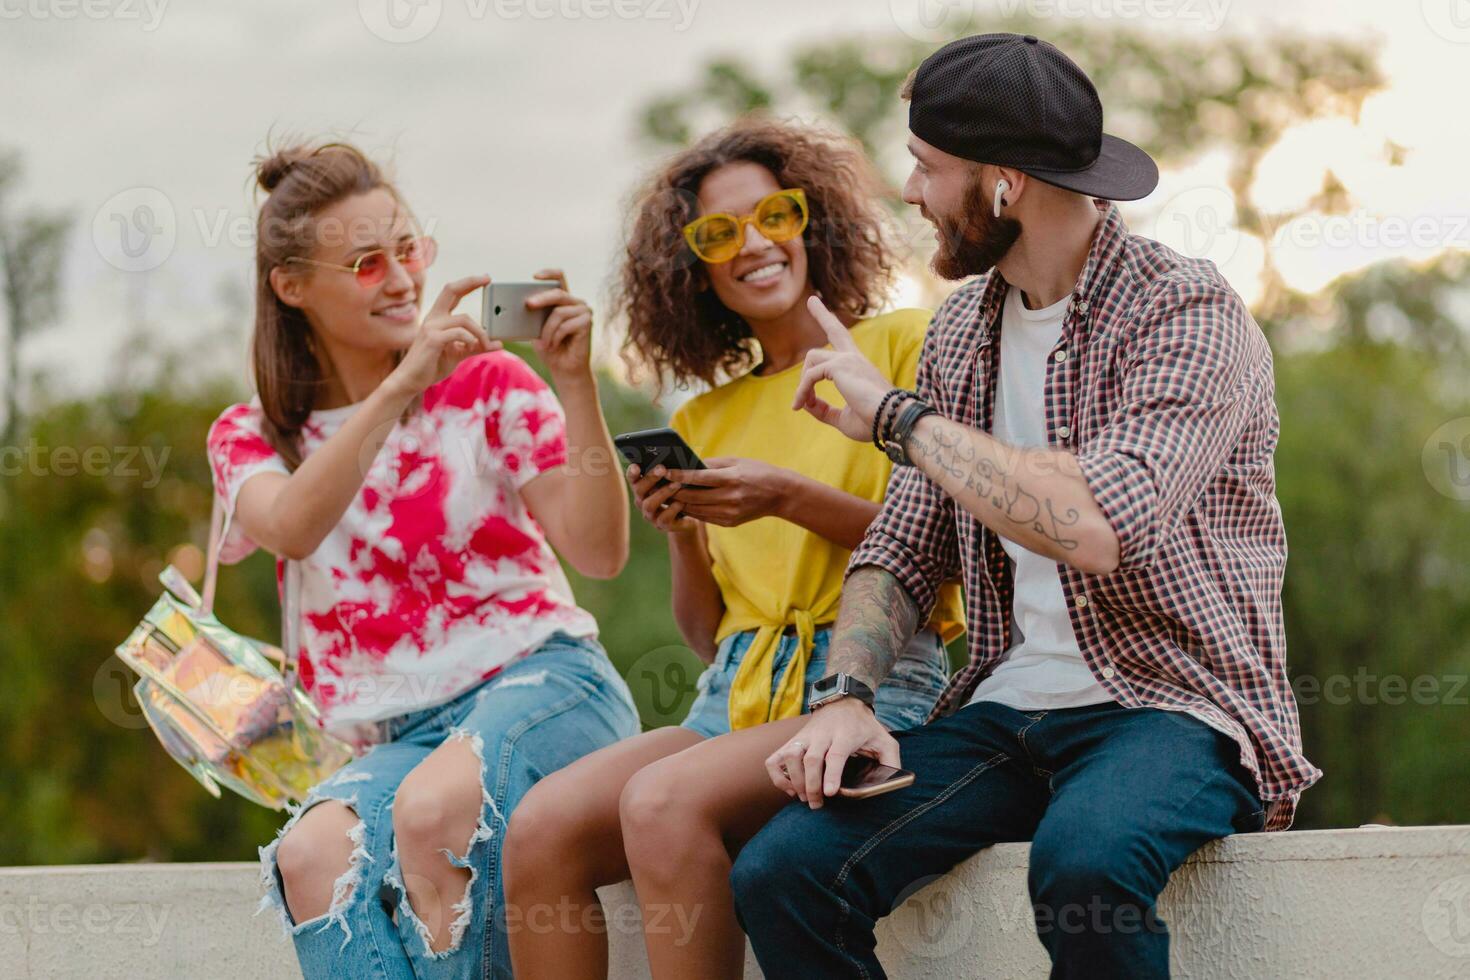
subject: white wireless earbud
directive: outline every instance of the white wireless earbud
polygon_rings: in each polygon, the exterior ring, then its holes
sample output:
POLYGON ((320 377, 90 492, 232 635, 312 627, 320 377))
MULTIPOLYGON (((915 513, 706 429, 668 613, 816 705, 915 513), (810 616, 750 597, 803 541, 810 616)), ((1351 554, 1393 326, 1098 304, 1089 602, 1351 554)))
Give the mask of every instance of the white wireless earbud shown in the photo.
POLYGON ((1010 188, 1008 181, 1003 178, 997 181, 993 203, 993 213, 996 218, 1001 217, 1001 209, 1004 203, 1002 195, 1010 188))

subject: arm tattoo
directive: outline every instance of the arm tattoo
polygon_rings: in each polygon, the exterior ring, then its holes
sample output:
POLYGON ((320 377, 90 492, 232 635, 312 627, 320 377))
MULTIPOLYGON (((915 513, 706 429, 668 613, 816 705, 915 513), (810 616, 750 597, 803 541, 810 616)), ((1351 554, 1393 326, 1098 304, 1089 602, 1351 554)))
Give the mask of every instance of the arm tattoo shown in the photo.
POLYGON ((854 571, 844 585, 828 663, 830 673, 842 672, 858 678, 876 690, 918 628, 919 612, 913 601, 894 575, 876 566, 863 566, 854 571))
MULTIPOLYGON (((1008 451, 1008 447, 1001 446, 1002 459, 998 461, 982 458, 966 432, 950 430, 944 425, 934 426, 931 438, 927 441, 915 430, 910 436, 907 446, 915 462, 926 461, 935 469, 991 505, 1005 521, 1039 535, 1062 551, 1074 551, 1080 544, 1072 529, 1080 522, 1081 514, 1076 507, 1061 507, 1049 496, 1040 498, 1028 490, 1006 464, 1005 455, 1013 455, 1017 461, 1025 457, 1025 450, 1008 451)), ((957 496, 958 490, 950 490, 951 496, 957 496)))

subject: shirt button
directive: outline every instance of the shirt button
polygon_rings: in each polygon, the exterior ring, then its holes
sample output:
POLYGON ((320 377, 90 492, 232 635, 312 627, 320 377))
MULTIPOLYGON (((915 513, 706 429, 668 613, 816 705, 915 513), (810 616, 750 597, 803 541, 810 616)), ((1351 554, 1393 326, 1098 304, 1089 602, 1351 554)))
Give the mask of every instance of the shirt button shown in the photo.
POLYGON ((1055 362, 1064 362, 1067 358, 1067 352, 1064 350, 1057 350, 1053 356, 1055 362))
POLYGON ((1101 671, 1101 676, 1105 679, 1113 679, 1116 673, 1115 669, 1111 666, 1106 666, 1101 671))
POLYGON ((1077 311, 1084 315, 1088 314, 1089 308, 1089 303, 1085 300, 1077 303, 1077 311))
POLYGON ((1088 605, 1088 597, 1084 594, 1077 594, 1074 600, 1075 607, 1083 608, 1088 605))
POLYGON ((1058 437, 1065 440, 1070 437, 1071 431, 1069 427, 1065 425, 1062 425, 1057 428, 1057 433, 1058 437))

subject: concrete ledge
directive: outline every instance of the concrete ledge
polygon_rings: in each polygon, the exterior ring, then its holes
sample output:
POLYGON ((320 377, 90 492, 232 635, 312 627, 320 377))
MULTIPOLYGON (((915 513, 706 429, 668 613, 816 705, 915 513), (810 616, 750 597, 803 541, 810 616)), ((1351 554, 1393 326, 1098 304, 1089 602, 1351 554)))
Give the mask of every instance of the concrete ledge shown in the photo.
MULTIPOLYGON (((1245 977, 1372 977, 1461 978, 1470 976, 1470 826, 1423 828, 1374 828, 1238 836, 1206 847, 1174 876, 1161 905, 1174 937, 1175 975, 1209 980, 1245 977)), ((259 896, 253 864, 221 864, 125 865, 0 869, 0 974, 13 978, 298 977, 291 947, 273 915, 251 916, 259 896)), ((880 953, 891 975, 909 980, 962 977, 1044 978, 1048 962, 1034 934, 1026 887, 1027 845, 1001 845, 977 856, 919 890, 880 927, 880 953)), ((648 977, 631 888, 626 884, 603 890, 612 930, 612 976, 619 978, 648 977)), ((761 976, 750 959, 745 975, 761 976)))

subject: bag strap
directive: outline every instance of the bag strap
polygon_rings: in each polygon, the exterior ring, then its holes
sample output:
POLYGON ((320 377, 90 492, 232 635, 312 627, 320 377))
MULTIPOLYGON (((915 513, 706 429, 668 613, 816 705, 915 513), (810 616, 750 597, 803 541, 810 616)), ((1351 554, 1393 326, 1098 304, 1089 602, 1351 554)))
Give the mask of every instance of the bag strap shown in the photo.
POLYGON ((206 556, 206 565, 202 588, 202 601, 198 609, 206 615, 211 614, 213 604, 218 573, 219 555, 224 536, 223 519, 223 508, 218 494, 211 492, 212 504, 210 530, 206 556))
MULTIPOLYGON (((283 677, 288 688, 294 687, 300 640, 300 562, 285 559, 281 625, 283 664, 283 677)), ((212 494, 211 522, 200 611, 207 615, 212 613, 222 546, 232 522, 233 513, 226 511, 217 492, 212 494)))
POLYGON ((301 615, 299 609, 300 583, 300 562, 287 559, 284 564, 284 582, 282 608, 282 626, 283 678, 288 690, 295 687, 300 639, 301 615))

